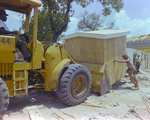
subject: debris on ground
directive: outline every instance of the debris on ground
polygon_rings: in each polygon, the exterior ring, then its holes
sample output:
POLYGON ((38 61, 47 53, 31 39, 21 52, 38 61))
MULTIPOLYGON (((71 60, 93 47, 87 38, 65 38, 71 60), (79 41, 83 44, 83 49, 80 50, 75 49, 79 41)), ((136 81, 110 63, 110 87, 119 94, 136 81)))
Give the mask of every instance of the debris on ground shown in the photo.
POLYGON ((32 120, 38 116, 39 117, 44 120, 50 120, 48 119, 57 120, 132 120, 150 120, 150 70, 140 70, 139 74, 136 75, 139 85, 139 90, 132 90, 132 88, 133 84, 132 84, 128 75, 126 75, 113 85, 111 90, 104 95, 100 96, 94 93, 90 93, 90 94, 85 102, 79 105, 74 106, 70 107, 62 104, 57 97, 55 92, 35 92, 27 97, 18 97, 17 99, 13 97, 10 99, 10 103, 8 109, 7 114, 5 114, 3 120, 32 120), (29 109, 30 107, 35 109, 29 109))

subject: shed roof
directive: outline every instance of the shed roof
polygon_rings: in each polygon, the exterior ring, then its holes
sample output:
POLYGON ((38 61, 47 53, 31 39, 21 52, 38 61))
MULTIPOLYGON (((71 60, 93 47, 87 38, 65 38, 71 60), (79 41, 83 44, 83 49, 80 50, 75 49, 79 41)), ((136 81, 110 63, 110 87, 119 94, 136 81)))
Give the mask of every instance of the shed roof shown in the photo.
POLYGON ((127 48, 131 48, 139 50, 146 52, 150 52, 150 34, 146 35, 144 35, 132 37, 127 39, 127 48))
POLYGON ((60 38, 61 40, 65 40, 76 37, 80 36, 81 37, 97 38, 100 39, 107 39, 117 37, 124 36, 130 34, 130 31, 115 30, 96 30, 98 31, 93 31, 79 32, 65 36, 60 38))
POLYGON ((132 41, 130 42, 142 41, 146 40, 150 40, 150 34, 146 35, 142 35, 133 37, 127 39, 127 42, 132 41))
POLYGON ((30 10, 35 6, 40 7, 42 3, 41 0, 0 0, 0 9, 5 9, 14 11, 22 13, 26 13, 29 9, 30 10))

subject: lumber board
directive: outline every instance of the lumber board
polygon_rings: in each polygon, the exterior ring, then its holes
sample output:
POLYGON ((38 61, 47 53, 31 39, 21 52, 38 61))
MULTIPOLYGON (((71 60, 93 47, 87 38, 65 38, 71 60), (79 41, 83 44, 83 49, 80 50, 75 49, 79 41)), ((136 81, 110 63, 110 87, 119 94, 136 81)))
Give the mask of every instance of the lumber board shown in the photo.
POLYGON ((42 116, 42 115, 39 111, 37 106, 30 106, 32 107, 28 107, 26 108, 28 112, 30 120, 45 120, 42 116))

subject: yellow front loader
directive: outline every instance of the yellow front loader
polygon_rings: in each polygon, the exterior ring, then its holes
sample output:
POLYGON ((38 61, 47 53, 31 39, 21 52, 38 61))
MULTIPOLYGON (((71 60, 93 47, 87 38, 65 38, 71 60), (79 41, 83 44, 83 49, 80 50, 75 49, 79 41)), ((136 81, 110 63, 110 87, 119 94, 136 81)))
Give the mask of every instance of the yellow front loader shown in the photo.
MULTIPOLYGON (((28 89, 36 88, 42 91, 51 91, 56 90, 57 95, 60 100, 64 104, 72 106, 82 103, 87 97, 90 91, 91 83, 91 75, 88 69, 84 66, 76 63, 72 58, 66 51, 62 45, 57 43, 50 44, 45 50, 43 46, 37 39, 37 23, 38 9, 41 5, 40 0, 0 0, 0 9, 11 10, 17 12, 22 13, 26 15, 26 33, 21 36, 28 36, 29 28, 29 18, 32 8, 34 11, 33 38, 32 41, 26 43, 27 48, 32 56, 31 62, 22 61, 18 60, 15 60, 15 45, 16 37, 14 36, 0 35, 0 118, 1 120, 7 109, 9 102, 9 97, 12 96, 24 94, 28 94, 28 89)), ((27 37, 25 37, 25 41, 28 41, 27 37)))

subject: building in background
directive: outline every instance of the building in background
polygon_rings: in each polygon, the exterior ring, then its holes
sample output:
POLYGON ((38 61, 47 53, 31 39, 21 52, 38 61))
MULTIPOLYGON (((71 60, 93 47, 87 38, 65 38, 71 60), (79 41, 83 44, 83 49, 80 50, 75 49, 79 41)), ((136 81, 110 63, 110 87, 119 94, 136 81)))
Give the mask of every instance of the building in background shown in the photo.
POLYGON ((135 60, 135 57, 138 55, 140 55, 143 60, 141 63, 141 64, 140 68, 143 69, 150 69, 150 34, 146 35, 144 35, 133 37, 127 39, 127 50, 126 48, 127 53, 133 62, 134 64, 135 60))

